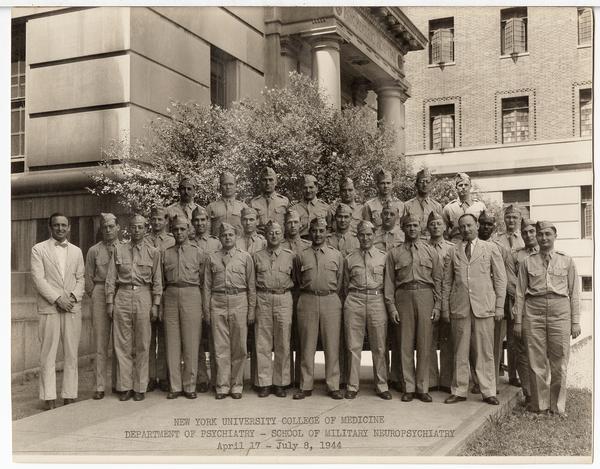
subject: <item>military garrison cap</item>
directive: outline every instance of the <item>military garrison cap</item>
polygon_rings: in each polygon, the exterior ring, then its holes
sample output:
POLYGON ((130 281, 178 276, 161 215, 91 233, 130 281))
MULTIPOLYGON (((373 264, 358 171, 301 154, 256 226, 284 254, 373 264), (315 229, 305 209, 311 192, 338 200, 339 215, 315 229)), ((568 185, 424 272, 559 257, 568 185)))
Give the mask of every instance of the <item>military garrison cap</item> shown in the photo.
POLYGON ((354 184, 352 179, 348 177, 342 177, 339 182, 339 187, 340 189, 345 187, 348 185, 353 187, 354 189, 354 184))
POLYGON ((117 219, 115 215, 111 213, 101 213, 100 215, 101 219, 101 223, 103 224, 113 221, 117 222, 117 219))
POLYGON ((357 228, 357 233, 360 232, 364 231, 366 229, 370 229, 374 231, 375 229, 374 225, 369 221, 365 220, 362 220, 358 223, 357 228))
POLYGON ((182 225, 189 227, 189 222, 187 218, 183 216, 176 214, 171 218, 171 227, 182 225))
POLYGON ((403 227, 407 224, 417 222, 415 223, 420 223, 420 219, 416 214, 412 213, 409 212, 403 216, 401 220, 401 224, 403 227))
POLYGON ((523 230, 529 226, 536 227, 536 222, 530 219, 524 218, 522 218, 521 223, 521 230, 523 230))
POLYGON ((310 227, 321 227, 325 228, 327 227, 327 223, 325 218, 323 217, 314 217, 310 222, 310 227))
POLYGON ((418 180, 424 178, 430 178, 431 180, 432 175, 429 169, 425 168, 416 173, 416 179, 418 180))
POLYGON ((277 175, 274 170, 270 167, 266 166, 268 167, 264 167, 261 176, 264 177, 272 177, 276 178, 277 176, 277 175))
POLYGON ((510 214, 511 213, 515 213, 521 216, 521 212, 520 211, 517 207, 512 204, 509 204, 504 210, 504 215, 510 214))
POLYGON ((346 204, 340 202, 336 208, 336 215, 339 214, 345 214, 352 215, 352 211, 351 207, 346 204))
POLYGON ((430 213, 427 220, 427 224, 435 220, 443 220, 442 214, 434 210, 435 211, 430 212, 430 213))
POLYGON ((265 233, 276 229, 282 230, 281 225, 280 227, 279 223, 272 221, 274 220, 269 220, 265 225, 265 233))
POLYGON ((466 173, 462 172, 464 173, 457 173, 454 179, 456 185, 457 184, 464 180, 470 183, 470 176, 466 173))
POLYGON ((230 223, 223 222, 220 227, 219 230, 219 235, 221 235, 227 232, 231 231, 235 233, 235 229, 233 225, 229 224, 230 223))
POLYGON ((193 210, 192 214, 192 218, 202 215, 208 216, 208 212, 207 211, 204 207, 200 206, 198 206, 193 210))
POLYGON ((185 175, 183 175, 182 177, 181 175, 179 182, 179 186, 183 185, 184 183, 189 182, 193 184, 191 185, 195 185, 195 182, 193 178, 189 176, 185 175))
POLYGON ((555 228, 554 224, 549 221, 538 221, 535 226, 538 232, 544 229, 548 229, 548 228, 552 229, 555 234, 557 233, 556 226, 555 228))
POLYGON ((221 184, 228 181, 236 182, 236 178, 235 177, 231 172, 227 171, 226 171, 222 173, 221 172, 219 179, 219 181, 221 184))
POLYGON ((387 178, 392 180, 392 176, 391 172, 386 170, 382 168, 380 168, 375 174, 375 178, 376 182, 379 182, 387 178))
POLYGON ((299 213, 296 210, 288 208, 285 213, 285 221, 287 221, 292 218, 296 218, 300 219, 299 213))
POLYGON ((146 218, 139 214, 135 214, 130 218, 129 223, 132 224, 137 223, 141 223, 146 224, 147 222, 146 218))
POLYGON ((484 210, 480 213, 479 217, 478 222, 490 221, 494 223, 495 223, 496 220, 494 215, 490 214, 485 210, 484 210))
POLYGON ((153 216, 159 216, 166 217, 167 215, 167 211, 165 207, 160 206, 156 206, 152 208, 151 211, 150 215, 153 216))
POLYGON ((317 178, 314 176, 309 174, 305 174, 303 180, 304 178, 304 184, 311 182, 317 184, 317 178))
POLYGON ((244 207, 241 211, 241 217, 245 217, 249 215, 252 215, 257 216, 257 212, 254 208, 250 207, 244 207))

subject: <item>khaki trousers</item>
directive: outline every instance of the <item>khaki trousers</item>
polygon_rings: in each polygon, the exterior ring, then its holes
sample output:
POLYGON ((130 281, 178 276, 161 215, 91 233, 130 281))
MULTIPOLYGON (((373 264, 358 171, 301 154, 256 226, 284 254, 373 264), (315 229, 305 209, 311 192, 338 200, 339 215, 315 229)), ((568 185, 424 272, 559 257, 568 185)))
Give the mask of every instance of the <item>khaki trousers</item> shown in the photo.
POLYGON ((201 293, 199 287, 182 287, 168 286, 164 293, 164 314, 163 321, 166 334, 167 361, 169 371, 170 391, 175 392, 194 392, 196 387, 198 363, 198 352, 200 339, 202 332, 202 322, 201 318, 202 304, 201 293), (181 364, 183 358, 183 371, 181 364))
POLYGON ((214 344, 209 326, 202 329, 204 337, 200 341, 199 345, 198 364, 198 374, 197 383, 210 383, 213 388, 216 384, 216 366, 214 350, 214 344), (206 359, 206 353, 209 353, 209 357, 210 376, 207 368, 206 359))
POLYGON ((340 299, 336 293, 325 296, 318 296, 308 293, 301 293, 298 304, 298 323, 301 346, 301 375, 300 390, 312 390, 314 385, 314 358, 316 351, 319 333, 325 356, 325 366, 326 382, 328 391, 334 391, 339 390, 340 375, 339 360, 339 349, 342 311, 340 299))
POLYGON ((63 357, 64 361, 61 397, 71 399, 77 398, 78 390, 78 348, 80 339, 82 320, 80 306, 75 313, 63 313, 41 314, 39 319, 38 330, 38 336, 41 343, 40 358, 39 393, 40 400, 56 400, 56 359, 59 343, 62 342, 63 357))
POLYGON ((397 288, 395 295, 396 307, 400 314, 401 322, 401 355, 402 369, 405 385, 405 392, 427 393, 429 386, 429 374, 432 332, 432 321, 431 316, 434 304, 433 289, 406 290, 397 288), (417 363, 415 367, 415 343, 417 363))
POLYGON ((517 372, 521 383, 523 393, 527 396, 530 395, 529 376, 529 364, 523 336, 518 340, 513 333, 514 327, 514 321, 511 317, 510 312, 514 303, 512 298, 507 295, 505 305, 505 316, 507 319, 507 330, 506 334, 507 340, 507 347, 509 379, 517 377, 517 372))
POLYGON ((523 320, 523 330, 530 367, 530 380, 531 404, 534 409, 542 411, 547 410, 564 413, 566 406, 566 389, 567 370, 570 348, 571 319, 570 312, 570 303, 568 298, 556 296, 549 297, 527 297, 525 303, 525 310, 523 320), (548 370, 550 374, 550 384, 547 380, 548 370))
POLYGON ((148 383, 148 360, 151 330, 150 314, 152 306, 152 299, 150 287, 142 287, 137 290, 118 289, 114 301, 113 326, 113 335, 116 355, 118 363, 118 391, 124 391, 133 390, 140 393, 145 393, 148 383))
POLYGON ((275 294, 258 291, 257 296, 255 331, 255 344, 257 365, 258 385, 262 387, 274 385, 279 386, 288 386, 291 381, 289 364, 291 352, 291 336, 293 301, 291 293, 275 294))
POLYGON ((454 369, 451 390, 452 394, 462 397, 467 396, 470 375, 469 358, 471 343, 473 343, 473 347, 475 366, 475 372, 482 394, 484 398, 496 395, 496 380, 493 344, 494 334, 494 317, 479 318, 475 316, 472 311, 464 318, 451 317, 452 338, 454 346, 454 369))
POLYGON ((430 359, 429 387, 443 387, 450 388, 452 383, 453 363, 453 349, 450 324, 440 320, 436 323, 433 323, 432 332, 432 339, 430 359), (438 356, 437 351, 439 348, 439 369, 438 366, 438 356))
POLYGON ((211 331, 214 342, 216 369, 216 392, 220 394, 239 393, 243 392, 243 381, 244 367, 247 354, 247 322, 248 308, 247 293, 232 295, 213 293, 211 297, 210 311, 211 315, 211 331))
POLYGON ((385 357, 387 349, 387 315, 382 295, 372 296, 356 292, 350 292, 344 303, 344 313, 343 318, 346 341, 350 359, 347 390, 358 392, 359 386, 361 353, 364 341, 365 329, 367 330, 370 350, 372 354, 374 380, 376 391, 380 393, 388 390, 387 377, 387 367, 385 357))
POLYGON ((165 335, 164 323, 160 321, 156 321, 151 324, 151 336, 149 348, 149 375, 152 380, 158 380, 161 382, 166 382, 168 377, 167 366, 165 335))
POLYGON ((107 361, 110 359, 111 365, 111 371, 112 387, 116 388, 116 381, 117 377, 116 362, 114 355, 110 349, 110 341, 112 333, 112 322, 106 311, 106 307, 105 284, 95 284, 91 295, 92 319, 92 326, 94 338, 95 354, 95 373, 96 391, 105 391, 105 385, 108 375, 107 361))

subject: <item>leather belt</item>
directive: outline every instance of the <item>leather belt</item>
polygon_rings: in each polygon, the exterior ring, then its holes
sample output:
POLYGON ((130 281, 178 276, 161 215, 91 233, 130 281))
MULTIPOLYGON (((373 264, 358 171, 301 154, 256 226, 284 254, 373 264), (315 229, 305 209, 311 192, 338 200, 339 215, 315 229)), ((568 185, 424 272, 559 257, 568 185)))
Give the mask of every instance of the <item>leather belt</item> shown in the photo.
POLYGON ((242 289, 234 288, 225 288, 227 289, 213 290, 212 289, 212 293, 221 294, 234 295, 242 293, 247 292, 247 288, 242 289))
POLYGON ((118 287, 120 289, 129 290, 133 290, 135 291, 143 289, 148 289, 151 287, 148 285, 141 285, 123 284, 119 284, 118 287))
POLYGON ((421 282, 410 282, 401 285, 397 287, 398 289, 409 290, 431 289, 432 287, 431 285, 421 282))
POLYGON ((97 285, 105 285, 105 281, 94 281, 94 284, 97 285))
POLYGON ((184 282, 176 282, 174 283, 170 283, 165 286, 168 287, 187 288, 199 288, 199 285, 196 285, 184 282))
POLYGON ((271 289, 261 288, 257 288, 257 291, 260 292, 268 293, 272 294, 276 294, 280 295, 288 293, 291 289, 271 289))
POLYGON ((535 295, 527 294, 525 299, 530 298, 536 298, 555 299, 568 298, 568 296, 566 296, 560 295, 554 292, 548 292, 541 295, 535 295))
POLYGON ((377 289, 367 289, 349 288, 349 292, 375 296, 383 294, 383 290, 377 289))
POLYGON ((337 290, 314 290, 302 289, 301 291, 302 293, 311 294, 317 296, 326 296, 334 294, 337 294, 337 290))

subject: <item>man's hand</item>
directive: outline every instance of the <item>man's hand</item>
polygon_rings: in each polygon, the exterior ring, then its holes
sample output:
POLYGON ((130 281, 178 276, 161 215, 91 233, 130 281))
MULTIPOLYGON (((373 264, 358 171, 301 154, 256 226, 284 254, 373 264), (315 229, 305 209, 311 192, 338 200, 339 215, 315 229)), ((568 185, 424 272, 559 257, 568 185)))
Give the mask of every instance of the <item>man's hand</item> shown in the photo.
POLYGON ((158 305, 153 304, 151 310, 151 322, 155 322, 158 318, 158 305))
POLYGON ((390 319, 392 323, 396 325, 400 325, 401 323, 400 317, 398 312, 396 311, 394 311, 394 312, 390 314, 390 319))
POLYGON ((435 308, 432 312, 431 320, 435 323, 439 321, 440 317, 440 311, 436 309, 435 308))
POLYGON ((503 320, 504 318, 504 311, 502 310, 496 310, 496 312, 494 318, 496 322, 499 322, 503 320))
POLYGON ((522 324, 520 323, 514 323, 513 330, 514 335, 517 339, 521 339, 522 337, 522 324))
POLYGON ((114 305, 113 303, 110 303, 106 305, 106 312, 107 314, 111 320, 113 319, 114 305))
POLYGON ((574 339, 578 337, 581 333, 581 328, 580 324, 572 324, 571 327, 571 337, 574 339))
POLYGON ((63 296, 60 296, 55 302, 56 306, 61 310, 65 312, 69 312, 73 309, 73 305, 72 301, 67 298, 63 296))

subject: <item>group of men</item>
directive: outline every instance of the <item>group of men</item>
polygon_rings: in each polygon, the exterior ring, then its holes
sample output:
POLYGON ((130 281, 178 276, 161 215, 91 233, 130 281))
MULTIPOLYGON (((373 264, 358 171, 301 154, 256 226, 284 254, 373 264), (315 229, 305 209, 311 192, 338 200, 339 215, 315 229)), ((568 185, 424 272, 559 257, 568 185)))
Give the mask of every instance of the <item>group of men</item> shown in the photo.
POLYGON ((180 179, 179 200, 168 207, 153 207, 149 221, 137 214, 128 221, 129 241, 119 240, 120 227, 114 214, 101 214, 102 240, 87 251, 85 266, 80 249, 68 242, 69 220, 58 212, 49 217, 51 238, 32 248, 32 276, 39 295, 41 355, 40 397, 49 409, 55 407, 56 391, 54 368, 58 343, 62 339, 65 360, 62 393, 65 405, 77 398, 77 349, 81 327, 81 303, 84 292, 90 296, 96 352, 96 399, 104 399, 111 337, 114 351, 112 388, 121 401, 142 399, 158 385, 172 400, 182 395, 191 399, 213 387, 217 399, 242 397, 245 364, 250 346, 252 383, 259 397, 286 397, 289 386, 296 385, 295 400, 311 396, 314 384, 314 360, 319 341, 324 352, 327 394, 334 399, 355 399, 359 390, 359 375, 365 332, 372 355, 375 393, 384 400, 393 399, 388 386, 402 393, 401 400, 432 402, 431 388, 449 392, 448 404, 466 400, 469 390, 481 394, 484 401, 495 406, 504 339, 507 335, 509 383, 521 387, 531 411, 564 413, 569 339, 580 334, 577 274, 573 260, 553 247, 557 230, 550 222, 525 220, 515 206, 504 209, 505 233, 495 234, 496 222, 483 203, 472 196, 470 176, 460 172, 455 179, 458 198, 443 207, 430 196, 432 177, 427 169, 416 174, 417 196, 405 203, 392 196, 392 174, 382 169, 376 173, 377 197, 359 205, 351 178, 340 180, 340 198, 330 205, 317 198, 317 178, 305 175, 302 201, 290 206, 288 198, 276 192, 277 176, 270 167, 261 174, 262 193, 246 204, 236 199, 236 178, 228 172, 219 177, 221 197, 204 208, 194 203, 195 187, 191 177, 180 179))

